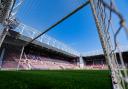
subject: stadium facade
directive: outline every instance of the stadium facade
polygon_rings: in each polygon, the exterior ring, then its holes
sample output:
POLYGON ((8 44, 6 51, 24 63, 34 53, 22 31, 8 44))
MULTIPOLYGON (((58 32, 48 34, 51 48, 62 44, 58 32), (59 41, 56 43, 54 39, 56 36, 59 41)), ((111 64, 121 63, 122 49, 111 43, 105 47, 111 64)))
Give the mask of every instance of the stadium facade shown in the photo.
MULTIPOLYGON (((90 69, 96 68, 101 69, 105 69, 107 68, 106 64, 107 64, 104 57, 103 52, 99 51, 92 52, 84 54, 82 54, 73 49, 61 42, 45 34, 42 35, 42 36, 35 40, 33 42, 26 46, 22 57, 20 54, 22 53, 22 49, 24 45, 25 44, 29 42, 40 34, 42 33, 33 28, 21 23, 14 23, 17 22, 15 18, 13 16, 17 13, 14 11, 12 15, 12 9, 15 3, 15 0, 4 0, 6 1, 2 1, 2 5, 1 7, 2 13, 0 17, 0 27, 1 31, 0 32, 2 35, 4 28, 3 26, 7 24, 12 27, 8 28, 10 29, 6 29, 10 31, 6 31, 7 36, 1 37, 0 43, 4 42, 3 43, 2 46, 0 49, 1 56, 0 57, 0 65, 2 69, 2 67, 9 68, 18 68, 20 65, 23 69, 23 65, 25 69, 32 69, 37 67, 31 67, 35 64, 32 64, 32 62, 39 65, 41 62, 42 64, 44 60, 42 59, 49 59, 44 61, 46 61, 50 62, 45 64, 50 64, 50 63, 54 65, 54 66, 57 65, 60 66, 56 68, 60 69, 63 68, 63 70, 66 65, 63 64, 73 64, 68 67, 71 68, 70 66, 74 66, 74 70, 76 68, 92 68, 90 69), (60 59, 62 59, 60 64, 57 64, 60 59), (7 21, 8 17, 10 17, 9 20, 10 21, 7 21), (54 63, 53 61, 54 59, 54 63)), ((126 47, 123 49, 122 50, 123 56, 126 64, 126 66, 128 62, 125 60, 127 57, 127 52, 126 47)), ((20 1, 18 5, 13 8, 16 9, 20 6, 23 1, 20 1)), ((51 66, 49 66, 49 67, 45 69, 49 69, 53 67, 51 66)), ((117 56, 119 59, 118 52, 116 52, 117 56)), ((90 3, 88 2, 84 4, 87 5, 85 4, 90 3)), ((43 64, 40 66, 44 66, 43 64)), ((38 67, 39 69, 41 68, 39 67, 38 67)))
MULTIPOLYGON (((25 49, 22 57, 20 60, 21 49, 22 51, 22 46, 28 42, 40 33, 40 32, 33 28, 25 25, 24 24, 20 24, 15 30, 9 30, 9 31, 6 37, 0 50, 1 55, 0 58, 0 65, 1 69, 18 69, 16 68, 23 69, 108 69, 106 61, 102 51, 94 51, 89 53, 81 54, 63 43, 45 34, 25 47, 25 49)), ((127 51, 125 46, 122 50, 124 59, 126 59, 127 59, 127 51)), ((126 60, 125 60, 126 66, 128 62, 127 60, 126 60)), ((118 55, 118 52, 117 53, 118 55)))
MULTIPOLYGON (((39 32, 34 29, 23 24, 22 24, 20 25, 19 25, 17 29, 13 30, 9 30, 9 31, 5 39, 1 48, 1 66, 2 68, 2 64, 6 67, 7 64, 8 67, 7 68, 10 68, 11 64, 12 65, 12 70, 14 67, 15 69, 18 62, 18 60, 16 60, 13 58, 9 59, 11 58, 8 58, 13 55, 18 55, 16 56, 20 55, 21 50, 23 45, 31 40, 34 36, 39 34, 39 32), (16 61, 15 65, 12 64, 13 63, 15 62, 16 61), (4 60, 5 57, 5 62, 4 60), (12 52, 12 55, 11 54, 12 52), (13 59, 15 60, 12 60, 13 59)), ((58 41, 47 35, 43 35, 42 37, 34 41, 29 45, 25 47, 25 54, 29 52, 33 54, 33 56, 36 56, 36 52, 38 54, 37 56, 45 55, 46 56, 51 57, 49 56, 55 57, 60 56, 63 60, 63 58, 67 58, 68 61, 77 61, 77 60, 79 57, 79 53, 66 45, 61 42, 58 41), (72 60, 69 60, 70 59, 72 60)), ((27 60, 27 56, 26 58, 25 62, 27 60)))

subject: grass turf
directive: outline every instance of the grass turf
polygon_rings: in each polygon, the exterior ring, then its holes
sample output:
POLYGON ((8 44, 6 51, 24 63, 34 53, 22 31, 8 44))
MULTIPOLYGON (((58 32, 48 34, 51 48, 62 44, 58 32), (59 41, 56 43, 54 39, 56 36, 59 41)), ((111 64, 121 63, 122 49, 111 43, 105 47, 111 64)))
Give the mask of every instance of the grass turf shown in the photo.
POLYGON ((0 89, 112 89, 111 80, 109 76, 109 72, 104 70, 105 71, 100 71, 94 70, 96 71, 86 70, 76 70, 78 71, 72 70, 58 71, 56 70, 46 70, 42 71, 0 71, 0 89))

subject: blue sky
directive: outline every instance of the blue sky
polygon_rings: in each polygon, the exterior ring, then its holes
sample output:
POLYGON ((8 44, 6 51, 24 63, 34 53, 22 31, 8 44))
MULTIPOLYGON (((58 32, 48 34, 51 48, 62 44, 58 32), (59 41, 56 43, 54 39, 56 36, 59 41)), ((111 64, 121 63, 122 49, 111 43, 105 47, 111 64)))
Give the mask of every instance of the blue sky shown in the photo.
MULTIPOLYGON (((88 5, 66 20, 57 26, 47 33, 49 35, 60 41, 61 41, 66 44, 80 52, 85 52, 101 49, 101 46, 98 35, 94 20, 92 14, 90 6, 88 5)), ((87 0, 25 0, 25 1, 22 6, 17 15, 17 18, 23 23, 27 25, 42 31, 44 30, 69 13, 80 5, 87 0)), ((117 4, 119 9, 125 18, 127 21, 128 19, 128 13, 127 15, 128 9, 128 1, 126 0, 118 0, 117 4)), ((126 45, 126 40, 124 35, 123 32, 122 33, 119 37, 119 38, 122 42, 123 45, 126 45)), ((115 22, 116 17, 115 16, 114 23, 118 24, 116 20, 115 22)), ((117 24, 116 26, 118 26, 117 24)))

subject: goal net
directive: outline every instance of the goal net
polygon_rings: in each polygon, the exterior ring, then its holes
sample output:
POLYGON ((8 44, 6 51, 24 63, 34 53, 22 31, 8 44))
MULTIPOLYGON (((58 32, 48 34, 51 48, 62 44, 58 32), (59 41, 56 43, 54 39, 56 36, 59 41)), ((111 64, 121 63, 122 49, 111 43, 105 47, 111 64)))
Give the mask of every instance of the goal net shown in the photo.
POLYGON ((125 21, 123 17, 118 11, 115 5, 115 4, 114 0, 107 0, 109 1, 101 0, 90 0, 90 3, 93 14, 97 28, 100 39, 105 56, 106 59, 111 73, 112 82, 113 86, 114 89, 128 89, 128 79, 127 68, 124 62, 123 55, 122 57, 122 52, 119 45, 120 44, 120 40, 118 39, 118 35, 121 34, 120 30, 125 30, 126 34, 126 36, 128 31, 125 25, 125 21), (116 16, 117 19, 115 20, 118 24, 119 25, 115 25, 115 22, 112 21, 115 16, 116 16), (119 56, 119 58, 116 57, 119 56))

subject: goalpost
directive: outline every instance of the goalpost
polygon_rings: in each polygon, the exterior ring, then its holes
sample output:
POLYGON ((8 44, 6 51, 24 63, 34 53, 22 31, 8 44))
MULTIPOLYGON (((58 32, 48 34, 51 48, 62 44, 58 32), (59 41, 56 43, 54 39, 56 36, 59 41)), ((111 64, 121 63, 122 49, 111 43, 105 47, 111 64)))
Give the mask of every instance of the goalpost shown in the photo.
POLYGON ((127 69, 124 62, 121 51, 120 52, 119 41, 117 38, 117 37, 120 32, 120 29, 121 31, 123 27, 124 28, 127 35, 128 30, 125 25, 125 21, 121 14, 117 11, 116 7, 113 0, 108 0, 106 3, 105 0, 90 0, 90 5, 92 10, 96 25, 100 39, 104 53, 105 57, 109 67, 111 74, 112 81, 113 87, 115 89, 128 89, 128 78, 127 69), (119 27, 115 33, 114 31, 114 26, 112 20, 112 16, 113 14, 117 15, 120 21, 119 23, 119 27), (119 54, 119 60, 117 60, 117 57, 116 50, 119 54), (113 31, 113 35, 110 34, 110 31, 113 31), (119 62, 120 60, 120 64, 119 62))

